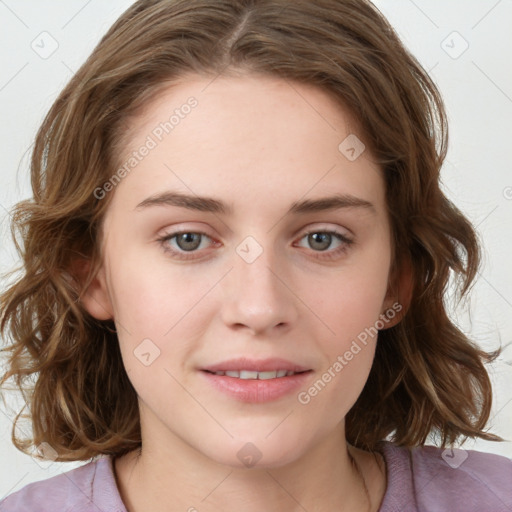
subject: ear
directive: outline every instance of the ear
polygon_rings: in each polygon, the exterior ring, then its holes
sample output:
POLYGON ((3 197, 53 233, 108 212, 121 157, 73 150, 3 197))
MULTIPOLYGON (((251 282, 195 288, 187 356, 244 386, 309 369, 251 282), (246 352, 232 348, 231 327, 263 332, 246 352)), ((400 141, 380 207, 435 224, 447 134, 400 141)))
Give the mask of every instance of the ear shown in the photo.
POLYGON ((399 268, 392 272, 389 282, 387 293, 383 304, 383 308, 381 312, 381 316, 384 320, 385 325, 384 329, 392 327, 396 325, 403 319, 409 308, 412 298, 414 283, 412 266, 409 259, 404 259, 401 263, 399 268))
POLYGON ((81 304, 90 315, 99 320, 108 320, 114 318, 112 305, 107 286, 104 266, 102 265, 85 290, 80 290, 86 281, 90 272, 90 259, 79 258, 74 261, 70 270, 72 275, 71 280, 78 284, 81 294, 78 300, 81 304))

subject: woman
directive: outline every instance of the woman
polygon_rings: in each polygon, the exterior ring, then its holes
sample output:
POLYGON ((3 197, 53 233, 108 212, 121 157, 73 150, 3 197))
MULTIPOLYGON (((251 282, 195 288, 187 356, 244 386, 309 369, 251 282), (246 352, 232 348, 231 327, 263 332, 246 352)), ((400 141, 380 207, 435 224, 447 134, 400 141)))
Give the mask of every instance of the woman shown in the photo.
POLYGON ((485 430, 491 406, 491 386, 484 364, 495 356, 479 350, 450 320, 442 303, 450 270, 462 279, 461 293, 466 294, 478 267, 478 246, 472 226, 439 190, 439 172, 446 150, 445 114, 438 90, 372 4, 363 0, 275 1, 154 0, 137 2, 116 22, 52 107, 38 134, 32 161, 33 200, 18 204, 13 223, 24 233, 26 274, 2 295, 2 332, 11 332, 10 365, 3 379, 14 377, 22 390, 24 377, 37 374, 33 395, 28 398, 34 430, 33 439, 15 441, 20 450, 38 446, 47 457, 61 461, 95 459, 76 470, 26 487, 2 501, 2 510, 280 510, 506 510, 512 506, 512 462, 501 456, 451 449, 460 437, 500 440, 485 430), (423 447, 430 434, 439 436, 441 448, 423 447))

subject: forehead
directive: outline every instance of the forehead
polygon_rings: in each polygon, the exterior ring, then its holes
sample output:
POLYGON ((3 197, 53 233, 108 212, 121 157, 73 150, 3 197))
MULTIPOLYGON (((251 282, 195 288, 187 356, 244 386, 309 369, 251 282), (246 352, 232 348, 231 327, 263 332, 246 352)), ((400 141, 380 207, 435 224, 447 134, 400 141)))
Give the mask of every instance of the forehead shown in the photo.
POLYGON ((115 191, 115 195, 123 198, 123 204, 132 208, 151 195, 169 189, 195 194, 222 197, 232 204, 270 204, 280 199, 288 205, 301 197, 332 192, 357 195, 378 204, 383 201, 383 184, 380 169, 373 163, 356 122, 329 94, 317 87, 267 76, 207 77, 192 75, 162 90, 137 117, 131 119, 129 129, 130 136, 120 159, 122 165, 133 159, 134 164, 115 191), (354 151, 362 154, 354 159, 354 151))

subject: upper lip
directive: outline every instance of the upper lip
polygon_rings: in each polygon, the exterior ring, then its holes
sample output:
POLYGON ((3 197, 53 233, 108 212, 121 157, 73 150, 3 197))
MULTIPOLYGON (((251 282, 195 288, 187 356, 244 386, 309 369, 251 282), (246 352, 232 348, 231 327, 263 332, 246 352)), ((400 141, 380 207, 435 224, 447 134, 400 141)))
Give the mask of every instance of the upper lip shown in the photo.
POLYGON ((241 370, 262 372, 267 371, 287 370, 288 371, 301 372, 310 370, 310 368, 305 367, 291 361, 279 358, 255 359, 250 359, 246 357, 239 357, 241 358, 232 359, 215 364, 202 368, 202 370, 213 372, 222 371, 241 371, 241 370))

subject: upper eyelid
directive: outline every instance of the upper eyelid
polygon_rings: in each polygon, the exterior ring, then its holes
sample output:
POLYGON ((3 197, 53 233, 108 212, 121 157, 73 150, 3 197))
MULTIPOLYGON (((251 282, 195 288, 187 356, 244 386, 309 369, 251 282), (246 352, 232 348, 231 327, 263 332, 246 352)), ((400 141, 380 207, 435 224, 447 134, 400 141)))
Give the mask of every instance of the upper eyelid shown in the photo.
MULTIPOLYGON (((336 233, 340 230, 346 231, 348 236, 354 236, 353 232, 349 228, 342 226, 333 227, 327 226, 316 226, 314 227, 302 228, 295 230, 293 236, 295 237, 302 233, 302 236, 312 233, 323 232, 327 232, 336 233)), ((168 233, 164 227, 164 233, 160 236, 165 237, 178 235, 182 233, 190 233, 201 234, 209 237, 215 240, 216 236, 209 234, 207 229, 199 228, 190 228, 186 227, 182 228, 169 228, 168 233)), ((345 233, 337 233, 341 235, 345 233)), ((318 224, 323 224, 319 222, 318 224)))
POLYGON ((352 234, 349 230, 345 228, 343 228, 351 234, 349 235, 344 233, 337 229, 331 228, 314 228, 303 231, 298 232, 301 233, 301 237, 314 233, 326 233, 335 234, 346 237, 347 238, 352 236, 352 234))

